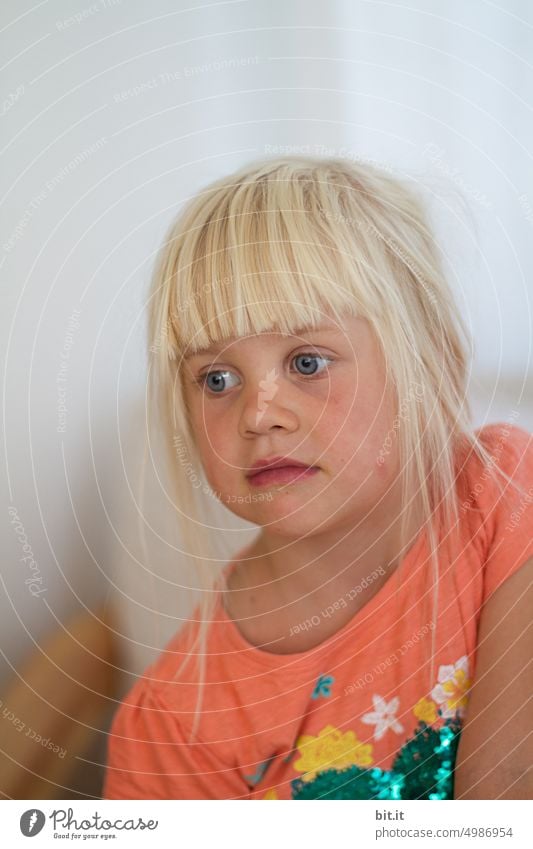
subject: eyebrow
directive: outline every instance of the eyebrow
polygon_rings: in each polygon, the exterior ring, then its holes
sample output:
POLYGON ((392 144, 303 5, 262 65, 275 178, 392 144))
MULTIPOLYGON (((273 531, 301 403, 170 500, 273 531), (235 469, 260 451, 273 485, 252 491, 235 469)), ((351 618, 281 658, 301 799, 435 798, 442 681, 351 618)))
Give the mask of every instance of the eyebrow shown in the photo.
MULTIPOLYGON (((332 333, 339 335, 342 331, 335 327, 323 326, 313 327, 309 325, 297 328, 290 334, 281 334, 287 337, 306 333, 308 335, 319 333, 332 333)), ((222 349, 227 346, 227 340, 218 343, 214 343, 209 347, 200 349, 195 352, 186 355, 183 359, 187 361, 193 358, 205 355, 209 355, 217 353, 222 349)))

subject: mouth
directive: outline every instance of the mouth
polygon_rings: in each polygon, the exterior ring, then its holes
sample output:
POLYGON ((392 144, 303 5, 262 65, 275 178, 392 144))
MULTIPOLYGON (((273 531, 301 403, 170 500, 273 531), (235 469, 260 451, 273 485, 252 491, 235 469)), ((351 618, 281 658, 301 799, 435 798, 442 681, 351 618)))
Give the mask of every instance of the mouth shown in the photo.
POLYGON ((319 468, 314 466, 294 465, 288 464, 286 465, 260 470, 247 476, 250 484, 256 487, 276 484, 281 483, 291 483, 307 479, 318 472, 319 468))

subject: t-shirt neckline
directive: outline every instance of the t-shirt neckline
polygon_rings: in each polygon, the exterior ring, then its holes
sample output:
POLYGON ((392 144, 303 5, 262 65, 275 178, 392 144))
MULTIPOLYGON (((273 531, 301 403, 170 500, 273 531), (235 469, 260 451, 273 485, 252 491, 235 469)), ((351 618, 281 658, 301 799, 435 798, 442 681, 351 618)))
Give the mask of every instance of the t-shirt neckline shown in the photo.
MULTIPOLYGON (((289 666, 295 663, 303 666, 314 663, 343 642, 350 632, 374 617, 376 613, 380 613, 380 621, 384 614, 380 611, 393 596, 395 591, 405 583, 406 575, 419 557, 426 538, 426 527, 424 526, 419 532, 415 540, 395 570, 382 585, 375 595, 354 614, 341 628, 314 647, 301 652, 285 653, 276 653, 265 650, 249 642, 224 607, 222 593, 219 600, 216 619, 223 624, 225 636, 239 652, 243 653, 253 661, 267 667, 289 666)), ((236 560, 246 552, 250 543, 238 551, 224 569, 227 576, 234 566, 236 560)))

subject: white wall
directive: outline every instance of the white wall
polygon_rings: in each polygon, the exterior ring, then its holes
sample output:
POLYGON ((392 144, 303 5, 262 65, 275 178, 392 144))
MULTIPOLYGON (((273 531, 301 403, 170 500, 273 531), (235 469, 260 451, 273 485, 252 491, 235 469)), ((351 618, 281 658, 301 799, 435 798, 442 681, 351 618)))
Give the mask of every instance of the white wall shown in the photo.
POLYGON ((163 544, 151 554, 154 578, 147 576, 134 529, 137 509, 129 490, 138 466, 145 375, 144 298, 154 252, 171 218, 190 194, 213 178, 281 144, 382 160, 428 184, 428 197, 457 292, 477 343, 473 389, 477 422, 503 419, 519 405, 518 423, 533 430, 531 355, 533 184, 531 161, 533 14, 527 1, 508 3, 505 10, 482 2, 320 2, 281 0, 195 5, 176 1, 75 3, 54 1, 34 6, 6 0, 0 13, 6 66, 2 79, 2 239, 0 261, 5 389, 5 496, 0 637, 4 658, 0 676, 6 676, 44 632, 81 604, 91 607, 98 599, 122 597, 132 670, 139 670, 177 626, 174 617, 186 614, 179 590, 158 579, 186 575, 180 555, 163 544), (7 506, 15 506, 36 564, 30 567, 9 519, 7 506), (33 598, 24 581, 38 570, 45 592, 33 598), (60 390, 65 392, 66 419, 59 421, 60 390), (469 209, 462 209, 455 193, 461 188, 469 209))

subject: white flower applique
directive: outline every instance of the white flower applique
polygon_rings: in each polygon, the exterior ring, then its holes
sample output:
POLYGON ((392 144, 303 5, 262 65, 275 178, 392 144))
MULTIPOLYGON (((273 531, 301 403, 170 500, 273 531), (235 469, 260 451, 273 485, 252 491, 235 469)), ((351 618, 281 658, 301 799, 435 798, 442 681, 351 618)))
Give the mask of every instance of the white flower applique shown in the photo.
POLYGON ((468 703, 469 691, 473 681, 468 677, 468 661, 467 656, 462 656, 454 665, 443 665, 439 667, 438 676, 438 683, 431 692, 433 699, 439 704, 441 713, 444 718, 452 718, 457 713, 461 714, 468 703))
POLYGON ((395 697, 388 703, 379 695, 373 695, 374 711, 367 713, 362 717, 362 722, 371 725, 375 725, 374 736, 374 740, 380 740, 390 727, 395 733, 400 734, 404 731, 403 725, 397 720, 396 716, 399 706, 399 698, 395 697))

